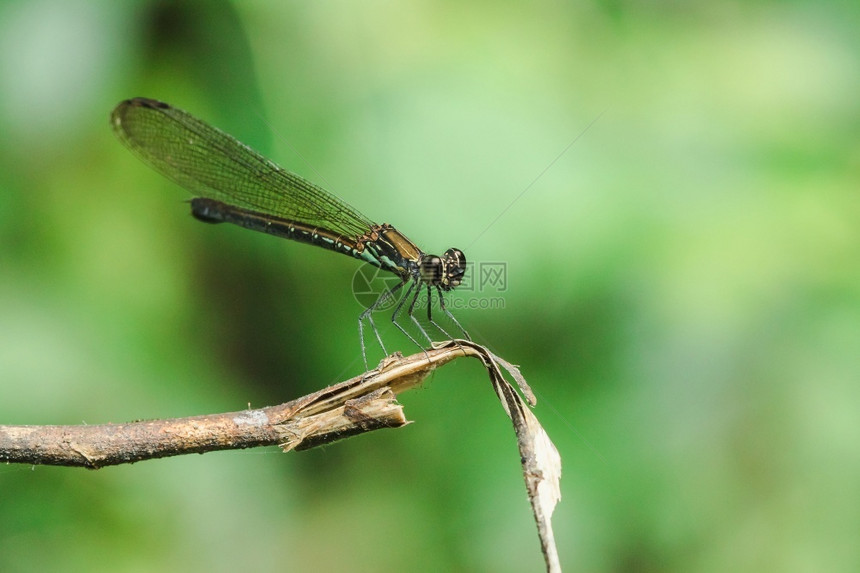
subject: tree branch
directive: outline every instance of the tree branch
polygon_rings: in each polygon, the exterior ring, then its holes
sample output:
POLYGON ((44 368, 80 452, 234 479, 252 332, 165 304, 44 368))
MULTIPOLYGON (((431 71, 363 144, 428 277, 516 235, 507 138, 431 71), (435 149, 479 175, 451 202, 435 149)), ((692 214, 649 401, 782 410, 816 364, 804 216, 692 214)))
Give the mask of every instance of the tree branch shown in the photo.
POLYGON ((479 357, 487 370, 492 386, 514 427, 527 491, 535 519, 547 569, 551 573, 561 571, 551 523, 552 512, 560 497, 561 460, 557 450, 513 386, 504 379, 502 367, 512 376, 530 405, 535 405, 534 396, 517 368, 491 353, 488 349, 470 341, 459 340, 437 345, 432 349, 405 358, 398 354, 386 358, 377 369, 282 405, 243 411, 182 418, 87 426, 0 426, 0 462, 71 466, 97 469, 106 466, 185 454, 277 444, 285 451, 311 448, 361 433, 389 427, 399 427, 408 423, 395 396, 418 385, 436 368, 462 356, 479 357))
POLYGON ((406 357, 396 355, 386 358, 377 369, 281 405, 241 411, 171 419, 138 421, 121 424, 52 426, 0 426, 0 462, 86 467, 92 469, 144 460, 194 453, 272 445, 280 445, 285 451, 307 449, 377 429, 399 427, 408 423, 395 397, 399 393, 419 385, 434 368, 466 354, 463 347, 452 345, 406 357))

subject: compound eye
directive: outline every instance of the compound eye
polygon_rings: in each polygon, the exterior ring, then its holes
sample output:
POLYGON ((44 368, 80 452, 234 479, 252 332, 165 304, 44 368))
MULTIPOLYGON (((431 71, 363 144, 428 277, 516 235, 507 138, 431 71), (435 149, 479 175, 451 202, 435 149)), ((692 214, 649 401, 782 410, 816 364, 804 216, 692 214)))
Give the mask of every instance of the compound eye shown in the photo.
POLYGON ((446 290, 452 289, 461 284, 466 268, 466 259, 464 254, 460 249, 452 248, 446 251, 444 256, 445 260, 445 272, 446 284, 442 286, 446 290))
POLYGON ((444 254, 445 259, 447 264, 453 264, 456 266, 465 267, 466 262, 466 258, 463 252, 456 248, 449 248, 444 254))

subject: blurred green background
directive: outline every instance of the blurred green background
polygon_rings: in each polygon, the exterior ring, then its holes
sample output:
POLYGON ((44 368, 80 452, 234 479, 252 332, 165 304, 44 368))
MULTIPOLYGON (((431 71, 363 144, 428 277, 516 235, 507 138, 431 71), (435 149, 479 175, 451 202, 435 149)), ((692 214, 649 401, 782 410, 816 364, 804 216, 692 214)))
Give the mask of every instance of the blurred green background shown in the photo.
MULTIPOLYGON (((430 253, 460 246, 470 260, 505 262, 508 286, 502 310, 458 310, 457 316, 478 341, 520 366, 540 398, 535 412, 563 455, 562 500, 553 517, 562 560, 567 571, 858 571, 860 564, 860 195, 860 6, 855 2, 349 2, 106 2, 6 0, 0 14, 0 424, 77 424, 192 415, 280 403, 362 371, 355 318, 361 309, 349 291, 357 261, 234 227, 201 225, 189 216, 185 192, 146 168, 114 139, 107 115, 119 100, 141 95, 166 100, 230 132, 285 166, 327 187, 376 221, 391 222, 430 253)), ((323 571, 538 571, 543 567, 510 427, 478 363, 461 361, 439 370, 423 389, 401 396, 413 425, 287 456, 273 448, 182 457, 102 470, 0 466, 0 571, 144 571, 312 570, 323 571)), ((408 340, 386 331, 390 349, 414 352, 408 340)))

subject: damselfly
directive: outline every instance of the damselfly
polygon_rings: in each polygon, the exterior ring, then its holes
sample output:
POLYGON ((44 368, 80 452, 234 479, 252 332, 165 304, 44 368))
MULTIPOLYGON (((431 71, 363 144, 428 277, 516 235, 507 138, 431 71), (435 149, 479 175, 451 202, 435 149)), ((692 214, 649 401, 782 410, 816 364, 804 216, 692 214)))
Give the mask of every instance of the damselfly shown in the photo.
POLYGON ((365 320, 370 325, 383 351, 387 352, 371 314, 396 295, 405 284, 409 286, 396 305, 391 318, 395 325, 420 348, 418 342, 397 320, 408 300, 407 314, 428 342, 432 339, 413 313, 423 286, 427 292, 427 314, 429 323, 451 338, 432 317, 432 297, 435 289, 442 310, 468 339, 468 335, 445 305, 443 293, 460 285, 466 269, 466 258, 460 249, 450 248, 441 257, 426 254, 405 236, 389 224, 376 224, 324 189, 277 165, 229 135, 181 110, 159 101, 143 98, 122 101, 112 112, 111 121, 114 131, 123 144, 154 169, 189 190, 195 197, 190 200, 192 215, 199 220, 211 223, 227 222, 250 229, 318 246, 348 255, 393 273, 400 278, 399 284, 385 291, 359 317, 359 332, 363 359, 368 365, 364 336, 365 320))

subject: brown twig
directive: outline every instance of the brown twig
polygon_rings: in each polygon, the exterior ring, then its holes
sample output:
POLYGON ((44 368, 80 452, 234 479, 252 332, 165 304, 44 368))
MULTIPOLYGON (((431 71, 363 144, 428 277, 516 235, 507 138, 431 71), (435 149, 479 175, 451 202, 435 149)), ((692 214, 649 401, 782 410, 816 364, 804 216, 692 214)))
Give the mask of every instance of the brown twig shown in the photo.
POLYGON ((561 468, 558 452, 524 401, 503 376, 502 367, 513 377, 529 404, 534 405, 534 396, 517 368, 471 341, 459 340, 437 345, 433 349, 404 358, 398 354, 386 358, 376 370, 281 405, 245 411, 182 418, 87 426, 0 426, 0 462, 84 467, 94 469, 106 466, 185 454, 278 444, 284 451, 306 449, 333 442, 357 434, 388 427, 399 427, 408 423, 396 398, 397 394, 418 385, 437 367, 463 355, 479 358, 487 369, 493 388, 514 425, 528 496, 532 506, 547 569, 550 573, 561 572, 550 516, 560 497, 559 484, 561 468))
POLYGON ((0 462, 84 467, 94 469, 107 466, 186 454, 279 444, 284 450, 307 449, 373 430, 403 426, 407 421, 394 395, 420 384, 433 369, 465 354, 460 346, 452 346, 419 353, 406 358, 396 355, 388 358, 375 370, 281 405, 242 411, 172 419, 137 421, 121 424, 52 426, 0 426, 0 462))

